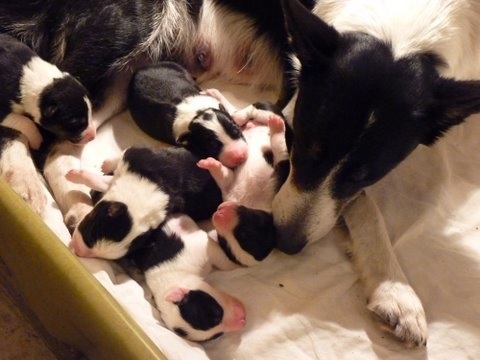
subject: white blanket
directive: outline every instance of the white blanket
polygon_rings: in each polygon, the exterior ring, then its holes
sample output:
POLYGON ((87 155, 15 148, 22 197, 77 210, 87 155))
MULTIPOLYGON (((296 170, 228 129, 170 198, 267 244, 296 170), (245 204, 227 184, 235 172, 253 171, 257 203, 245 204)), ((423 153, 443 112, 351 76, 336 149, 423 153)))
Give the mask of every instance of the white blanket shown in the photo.
MULTIPOLYGON (((151 306, 149 291, 125 274, 120 267, 108 261, 93 259, 80 259, 103 285, 133 316, 169 359, 427 359, 480 359, 480 118, 471 117, 467 123, 453 129, 432 148, 420 147, 392 173, 368 190, 376 201, 384 217, 396 254, 410 282, 422 301, 427 315, 429 335, 427 348, 408 350, 380 330, 366 308, 362 286, 350 262, 342 252, 339 241, 346 233, 336 228, 327 236, 293 257, 275 251, 262 263, 255 267, 226 272, 215 271, 208 279, 212 283, 242 300, 247 310, 247 325, 243 332, 229 334, 203 345, 189 343, 162 327, 158 314, 151 306)), ((140 132, 126 112, 101 127, 98 138, 85 149, 82 167, 99 171, 102 160, 135 143, 155 143, 140 132)), ((265 99, 269 95, 231 89, 224 93, 239 105, 265 99)), ((69 236, 53 203, 47 223, 66 244, 69 236)))

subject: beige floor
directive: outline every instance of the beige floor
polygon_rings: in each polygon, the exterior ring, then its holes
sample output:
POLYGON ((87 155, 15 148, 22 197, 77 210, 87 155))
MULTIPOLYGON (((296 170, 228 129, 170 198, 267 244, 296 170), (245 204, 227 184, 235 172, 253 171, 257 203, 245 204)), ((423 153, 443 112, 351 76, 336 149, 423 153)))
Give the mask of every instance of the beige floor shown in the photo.
POLYGON ((4 264, 0 260, 0 360, 49 360, 53 359, 70 360, 75 360, 86 359, 81 354, 54 339, 46 333, 41 324, 29 310, 24 305, 22 299, 16 291, 10 279, 10 274, 4 264))

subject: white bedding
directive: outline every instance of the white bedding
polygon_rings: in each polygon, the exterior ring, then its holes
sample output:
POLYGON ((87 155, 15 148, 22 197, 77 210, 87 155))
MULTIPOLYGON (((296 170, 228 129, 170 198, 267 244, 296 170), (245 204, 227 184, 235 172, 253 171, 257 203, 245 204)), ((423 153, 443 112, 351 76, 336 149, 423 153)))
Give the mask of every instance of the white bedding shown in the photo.
MULTIPOLYGON (((326 237, 294 257, 274 252, 262 263, 255 267, 211 274, 208 281, 244 301, 247 312, 247 325, 244 331, 229 334, 204 345, 188 343, 162 327, 157 312, 150 306, 148 292, 113 263, 95 259, 80 259, 103 285, 133 316, 169 359, 450 359, 480 359, 480 119, 471 117, 466 124, 456 127, 432 148, 420 147, 404 162, 384 179, 369 190, 382 212, 398 258, 411 284, 423 302, 428 321, 429 335, 427 348, 412 350, 406 349, 379 329, 367 310, 361 284, 350 262, 343 253, 338 243, 345 234, 341 229, 335 229, 326 237)), ((85 168, 98 170, 103 159, 134 143, 153 143, 132 122, 128 113, 123 113, 102 127, 96 140, 86 147, 82 161, 85 168)), ((62 222, 60 214, 52 203, 50 215, 46 222, 66 244, 70 236, 62 222)), ((224 93, 241 105, 263 99, 269 95, 236 89, 224 93)))

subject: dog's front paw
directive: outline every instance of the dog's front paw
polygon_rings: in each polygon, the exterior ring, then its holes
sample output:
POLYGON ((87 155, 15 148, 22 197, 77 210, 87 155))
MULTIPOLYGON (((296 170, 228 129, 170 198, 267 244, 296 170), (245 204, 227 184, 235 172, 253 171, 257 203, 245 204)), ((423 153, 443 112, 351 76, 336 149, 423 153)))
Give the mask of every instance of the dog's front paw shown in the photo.
POLYGON ((420 346, 425 346, 427 339, 427 326, 425 314, 420 300, 410 286, 401 282, 384 281, 373 291, 368 302, 368 309, 373 312, 375 317, 381 322, 382 328, 391 333, 398 339, 403 342, 409 347, 420 346))
POLYGON ((41 181, 35 171, 32 173, 25 171, 25 172, 20 169, 16 169, 11 171, 5 171, 4 178, 11 187, 31 208, 37 214, 42 217, 45 212, 47 200, 41 181))

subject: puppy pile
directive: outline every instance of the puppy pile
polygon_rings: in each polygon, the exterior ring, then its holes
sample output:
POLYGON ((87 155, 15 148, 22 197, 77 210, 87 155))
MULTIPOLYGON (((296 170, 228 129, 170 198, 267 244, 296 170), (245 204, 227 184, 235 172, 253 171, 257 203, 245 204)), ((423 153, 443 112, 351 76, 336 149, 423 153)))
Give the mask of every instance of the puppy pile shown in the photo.
POLYGON ((134 146, 126 149, 120 158, 106 160, 102 165, 103 176, 83 169, 73 169, 65 176, 72 182, 86 185, 101 193, 100 198, 72 233, 71 249, 79 256, 119 259, 125 257, 145 274, 146 281, 153 293, 156 305, 166 326, 184 338, 195 341, 205 341, 217 337, 226 332, 243 329, 246 319, 245 309, 239 300, 211 286, 204 279, 213 267, 224 270, 253 265, 264 259, 275 247, 275 230, 271 213, 271 205, 275 193, 281 184, 281 168, 288 162, 284 120, 272 111, 252 107, 238 112, 218 91, 211 89, 202 93, 185 69, 172 62, 164 62, 157 65, 141 69, 134 76, 130 85, 128 102, 133 119, 149 135, 170 144, 180 146, 152 148, 134 146), (200 229, 195 222, 211 218, 215 229, 208 233, 200 229))

